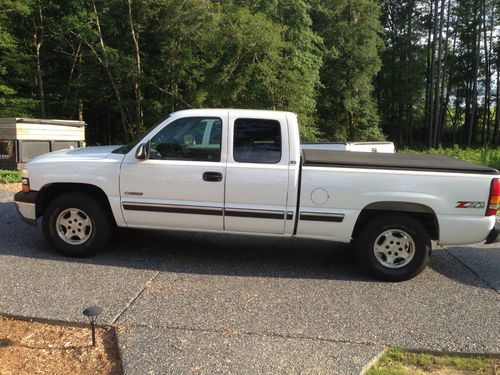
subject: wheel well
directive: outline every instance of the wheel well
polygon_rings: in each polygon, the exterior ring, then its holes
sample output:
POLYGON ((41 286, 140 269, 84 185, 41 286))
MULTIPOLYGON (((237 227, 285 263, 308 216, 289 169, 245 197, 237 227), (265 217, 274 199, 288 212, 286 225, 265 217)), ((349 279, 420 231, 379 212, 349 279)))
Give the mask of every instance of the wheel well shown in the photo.
POLYGON ((114 219, 109 201, 107 196, 102 189, 94 185, 77 183, 57 183, 44 186, 39 192, 37 199, 36 210, 36 214, 37 218, 42 216, 48 204, 59 195, 72 192, 78 192, 86 194, 95 199, 101 206, 105 208, 110 218, 114 219))
POLYGON ((363 229, 364 225, 377 216, 384 214, 403 214, 411 216, 418 220, 427 230, 432 240, 439 240, 439 226, 435 212, 430 207, 423 205, 414 203, 402 202, 376 202, 365 207, 361 212, 358 218, 353 231, 352 237, 356 238, 360 231, 363 229))

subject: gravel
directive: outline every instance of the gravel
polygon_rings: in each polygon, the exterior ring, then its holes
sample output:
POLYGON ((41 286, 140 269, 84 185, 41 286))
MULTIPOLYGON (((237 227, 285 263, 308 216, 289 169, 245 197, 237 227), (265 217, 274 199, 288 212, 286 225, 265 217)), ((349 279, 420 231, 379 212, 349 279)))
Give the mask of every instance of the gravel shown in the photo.
MULTIPOLYGON (((0 201, 0 312, 13 315, 74 322, 85 321, 82 311, 87 306, 96 304, 104 307, 104 313, 100 319, 100 323, 111 323, 129 302, 142 290, 143 285, 158 272, 141 266, 134 269, 129 268, 125 259, 113 259, 109 254, 114 253, 112 249, 108 250, 108 254, 87 259, 72 259, 59 256, 46 244, 40 229, 27 225, 19 219, 12 202, 5 203, 5 197, 4 202, 0 201)), ((132 255, 132 260, 140 263, 141 253, 132 255)))
POLYGON ((392 345, 412 348, 464 352, 500 352, 499 326, 500 310, 499 295, 443 250, 435 250, 430 268, 417 278, 405 283, 384 283, 363 278, 355 260, 341 254, 327 263, 311 256, 309 266, 299 257, 296 264, 288 257, 284 263, 271 265, 257 262, 248 262, 245 255, 240 259, 225 258, 215 251, 210 259, 199 260, 198 256, 190 254, 172 256, 165 270, 120 319, 119 324, 147 324, 203 330, 208 329, 218 330, 231 329, 262 334, 299 335, 304 337, 380 345, 392 345), (312 276, 311 265, 314 261, 317 273, 312 276), (302 264, 305 269, 302 275, 298 269, 302 264), (454 278, 445 277, 445 271, 454 278))
POLYGON ((376 346, 329 342, 322 340, 297 339, 249 334, 245 335, 232 332, 218 333, 203 331, 180 330, 140 327, 126 327, 120 335, 122 344, 122 355, 125 373, 132 374, 186 374, 190 373, 203 374, 351 374, 360 373, 367 362, 384 350, 376 346))
POLYGON ((493 289, 500 293, 500 271, 499 267, 500 263, 500 257, 499 244, 492 244, 488 245, 478 244, 473 247, 448 247, 448 252, 466 267, 479 278, 489 285, 493 289))

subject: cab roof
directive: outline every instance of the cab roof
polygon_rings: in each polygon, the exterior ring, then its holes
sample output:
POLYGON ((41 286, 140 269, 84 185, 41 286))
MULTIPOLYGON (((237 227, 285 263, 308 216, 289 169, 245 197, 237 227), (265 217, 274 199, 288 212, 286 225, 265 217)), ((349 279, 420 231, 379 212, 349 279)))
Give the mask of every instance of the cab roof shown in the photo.
POLYGON ((255 116, 259 117, 273 115, 271 114, 278 115, 293 116, 297 116, 295 113, 286 111, 263 110, 251 109, 241 109, 219 108, 207 108, 203 109, 191 109, 176 111, 171 114, 172 117, 180 117, 194 115, 194 116, 203 114, 204 115, 220 115, 224 113, 232 112, 236 112, 248 116, 255 116))

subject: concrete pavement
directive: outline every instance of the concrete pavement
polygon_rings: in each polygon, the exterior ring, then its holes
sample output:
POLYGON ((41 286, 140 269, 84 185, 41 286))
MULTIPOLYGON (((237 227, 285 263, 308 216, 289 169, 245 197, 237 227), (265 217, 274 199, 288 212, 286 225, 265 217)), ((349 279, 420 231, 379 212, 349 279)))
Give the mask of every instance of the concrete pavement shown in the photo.
POLYGON ((68 321, 84 321, 81 312, 87 305, 98 304, 106 310, 100 322, 117 325, 125 372, 130 374, 191 373, 277 373, 358 374, 368 361, 388 346, 442 351, 500 353, 500 247, 492 245, 435 249, 430 267, 415 279, 402 283, 385 283, 372 280, 357 263, 349 248, 319 241, 292 240, 170 232, 120 231, 112 245, 104 253, 89 259, 70 259, 57 256, 43 239, 40 229, 30 227, 21 222, 13 206, 11 193, 0 190, 0 313, 68 321))

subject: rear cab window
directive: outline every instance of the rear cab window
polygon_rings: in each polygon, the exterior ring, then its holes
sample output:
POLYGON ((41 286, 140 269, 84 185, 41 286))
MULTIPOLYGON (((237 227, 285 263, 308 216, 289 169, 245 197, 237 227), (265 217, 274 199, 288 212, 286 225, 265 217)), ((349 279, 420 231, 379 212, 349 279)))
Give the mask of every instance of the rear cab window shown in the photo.
POLYGON ((280 122, 276 120, 260 119, 239 118, 234 121, 233 158, 236 162, 243 163, 257 163, 276 164, 280 162, 282 157, 282 142, 280 122))

